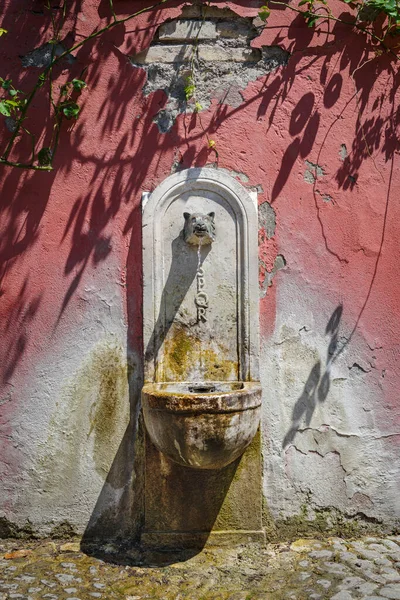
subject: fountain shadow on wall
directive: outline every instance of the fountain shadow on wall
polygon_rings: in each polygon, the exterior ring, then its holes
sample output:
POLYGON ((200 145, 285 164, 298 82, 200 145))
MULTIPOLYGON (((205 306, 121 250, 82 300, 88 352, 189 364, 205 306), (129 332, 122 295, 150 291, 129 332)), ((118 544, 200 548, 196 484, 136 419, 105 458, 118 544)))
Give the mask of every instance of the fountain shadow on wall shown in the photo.
MULTIPOLYGON (((179 465, 173 465, 176 483, 177 505, 180 498, 184 495, 191 520, 193 515, 193 508, 198 512, 197 517, 201 525, 202 533, 198 535, 190 547, 158 547, 152 548, 142 547, 140 543, 140 536, 136 530, 131 538, 124 534, 116 536, 116 531, 121 529, 121 518, 126 518, 130 513, 134 520, 138 516, 133 514, 133 510, 126 510, 126 503, 122 503, 111 513, 101 514, 96 520, 94 516, 102 498, 102 494, 107 495, 107 487, 113 479, 120 452, 118 452, 109 476, 81 541, 81 550, 87 554, 108 563, 128 566, 153 567, 163 566, 186 561, 200 553, 206 545, 208 538, 208 534, 203 532, 211 532, 241 461, 241 456, 225 468, 218 470, 197 470, 183 467, 179 465), (207 512, 202 512, 201 506, 203 502, 207 504, 207 512)), ((140 418, 139 429, 139 438, 143 440, 144 426, 140 418)), ((140 455, 136 455, 136 460, 143 468, 143 456, 139 450, 140 455)), ((126 442, 126 434, 120 448, 122 450, 126 442)), ((183 522, 187 515, 181 515, 183 522)))
POLYGON ((179 236, 174 239, 171 244, 172 252, 172 261, 168 276, 162 293, 160 309, 154 329, 147 347, 145 350, 145 358, 146 362, 157 359, 158 354, 172 324, 186 295, 196 276, 197 270, 203 263, 211 249, 210 245, 201 246, 200 256, 196 251, 197 247, 189 246, 184 239, 182 230, 179 236), (184 268, 181 267, 183 262, 184 268))
MULTIPOLYGON (((166 565, 186 560, 200 552, 207 540, 207 536, 200 536, 192 548, 179 550, 143 550, 140 546, 140 536, 144 522, 144 450, 147 443, 147 451, 158 453, 146 437, 141 411, 141 392, 143 385, 144 353, 147 361, 156 360, 162 344, 197 273, 210 251, 211 246, 203 246, 199 258, 197 247, 188 245, 183 238, 183 231, 171 242, 172 262, 162 294, 159 314, 149 343, 144 352, 142 325, 143 320, 141 295, 138 291, 142 285, 142 257, 137 255, 141 248, 142 214, 139 205, 132 220, 133 231, 127 265, 128 331, 127 355, 130 410, 130 420, 81 541, 81 549, 87 554, 111 563, 142 566, 166 565)), ((211 531, 242 457, 240 457, 221 470, 197 470, 170 463, 176 475, 177 498, 183 495, 187 501, 188 512, 199 506, 197 494, 209 499, 207 516, 201 508, 197 517, 202 524, 202 530, 211 531), (190 481, 190 486, 185 487, 186 481, 190 481)))

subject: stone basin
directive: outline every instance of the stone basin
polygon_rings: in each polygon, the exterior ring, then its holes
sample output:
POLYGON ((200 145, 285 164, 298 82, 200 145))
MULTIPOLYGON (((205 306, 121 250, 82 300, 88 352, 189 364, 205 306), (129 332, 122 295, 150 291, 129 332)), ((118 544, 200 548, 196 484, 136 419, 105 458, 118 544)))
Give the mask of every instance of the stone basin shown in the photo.
POLYGON ((150 438, 159 451, 178 464, 197 469, 220 469, 228 465, 241 455, 251 442, 257 430, 261 414, 261 387, 259 382, 199 382, 155 383, 145 385, 142 390, 142 406, 146 428, 150 438))

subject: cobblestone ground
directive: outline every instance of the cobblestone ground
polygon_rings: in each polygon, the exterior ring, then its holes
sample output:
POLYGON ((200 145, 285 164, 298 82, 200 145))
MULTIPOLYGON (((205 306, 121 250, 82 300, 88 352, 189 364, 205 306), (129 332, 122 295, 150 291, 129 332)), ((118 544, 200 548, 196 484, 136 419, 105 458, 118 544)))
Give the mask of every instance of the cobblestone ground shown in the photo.
POLYGON ((336 538, 324 540, 298 540, 291 544, 271 544, 263 548, 254 545, 232 549, 206 549, 192 556, 173 555, 166 553, 139 555, 127 552, 118 557, 111 546, 107 548, 102 560, 81 552, 78 542, 57 543, 53 541, 28 542, 0 540, 0 600, 12 599, 29 600, 90 600, 95 599, 142 600, 146 599, 197 600, 242 600, 319 599, 348 600, 359 598, 373 600, 400 599, 400 536, 391 536, 383 538, 367 537, 355 541, 336 538))

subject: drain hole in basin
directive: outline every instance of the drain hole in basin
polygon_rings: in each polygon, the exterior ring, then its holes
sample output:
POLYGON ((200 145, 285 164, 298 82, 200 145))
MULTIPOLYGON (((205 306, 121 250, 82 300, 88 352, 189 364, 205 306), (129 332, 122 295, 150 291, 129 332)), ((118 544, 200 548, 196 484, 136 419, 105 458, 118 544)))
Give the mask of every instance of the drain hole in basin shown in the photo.
POLYGON ((216 388, 215 385, 210 385, 201 384, 197 385, 189 386, 189 392, 194 393, 210 393, 215 392, 216 388))

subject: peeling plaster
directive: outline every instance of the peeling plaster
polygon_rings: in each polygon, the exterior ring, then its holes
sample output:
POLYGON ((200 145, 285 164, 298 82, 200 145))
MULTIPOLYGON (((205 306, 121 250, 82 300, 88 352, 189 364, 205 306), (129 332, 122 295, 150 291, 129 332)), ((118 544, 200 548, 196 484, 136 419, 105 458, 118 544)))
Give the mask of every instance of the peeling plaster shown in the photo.
MULTIPOLYGON (((322 199, 324 202, 334 204, 334 202, 333 197, 329 194, 323 193, 318 190, 315 190, 315 193, 319 195, 322 199)), ((312 181, 308 181, 309 183, 312 181)), ((308 175, 307 177, 309 177, 308 175)), ((305 176, 306 178, 306 175, 305 176)))
MULTIPOLYGON (((208 62, 201 60, 196 60, 196 99, 205 110, 210 106, 212 99, 216 99, 221 104, 225 104, 235 108, 241 105, 244 100, 242 94, 248 84, 287 64, 289 56, 287 52, 278 47, 264 47, 260 53, 259 61, 252 63, 238 63, 229 61, 217 62, 219 61, 208 62)), ((146 74, 146 81, 143 90, 145 96, 159 90, 164 91, 167 97, 166 106, 158 112, 154 119, 158 126, 161 133, 167 133, 172 127, 178 115, 186 111, 192 112, 195 106, 186 100, 185 88, 191 71, 188 63, 174 63, 170 64, 156 63, 145 65, 135 63, 135 57, 131 57, 131 62, 134 67, 143 69, 146 74)))
POLYGON ((324 176, 326 174, 324 168, 319 165, 315 163, 310 162, 309 160, 305 160, 306 169, 304 173, 304 181, 310 184, 314 184, 317 179, 324 176))
POLYGON ((285 268, 287 263, 285 257, 279 253, 275 259, 273 267, 270 272, 265 269, 265 275, 264 279, 260 287, 260 297, 263 298, 267 293, 268 288, 272 285, 273 279, 278 271, 285 268))
POLYGON ((271 239, 275 235, 276 225, 276 213, 274 209, 271 204, 267 202, 263 202, 259 207, 258 211, 259 219, 259 228, 262 228, 266 231, 267 239, 271 239))
POLYGON ((347 148, 345 144, 344 143, 340 145, 339 156, 342 161, 343 161, 347 158, 348 154, 347 148))

